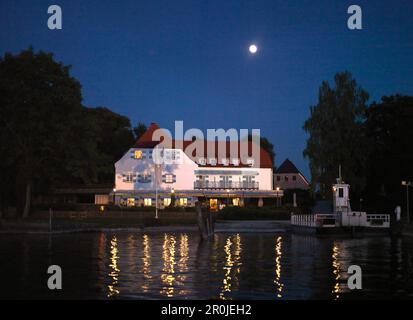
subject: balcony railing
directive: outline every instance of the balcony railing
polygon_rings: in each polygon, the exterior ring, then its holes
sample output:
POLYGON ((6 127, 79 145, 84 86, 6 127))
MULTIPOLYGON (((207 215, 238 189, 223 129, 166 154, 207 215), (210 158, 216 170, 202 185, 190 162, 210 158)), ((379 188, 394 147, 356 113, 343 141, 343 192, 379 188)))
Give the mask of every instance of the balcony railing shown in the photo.
POLYGON ((257 182, 225 182, 221 181, 217 182, 211 181, 195 181, 194 184, 194 189, 240 189, 251 190, 255 190, 259 189, 259 183, 257 182))

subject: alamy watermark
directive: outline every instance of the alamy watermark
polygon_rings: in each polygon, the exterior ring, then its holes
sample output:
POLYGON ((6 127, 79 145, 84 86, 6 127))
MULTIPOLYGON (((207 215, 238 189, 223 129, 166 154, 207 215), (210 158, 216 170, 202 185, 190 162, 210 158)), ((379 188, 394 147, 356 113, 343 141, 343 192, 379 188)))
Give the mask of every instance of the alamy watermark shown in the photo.
POLYGON ((183 121, 175 121, 174 137, 168 129, 161 128, 154 131, 151 138, 152 142, 159 142, 154 149, 152 155, 152 160, 157 164, 181 164, 188 160, 203 165, 215 166, 219 165, 224 166, 239 166, 260 167, 261 148, 260 146, 261 140, 260 129, 252 129, 251 132, 247 129, 242 129, 238 130, 233 128, 227 130, 221 129, 207 129, 206 140, 203 132, 199 129, 195 128, 190 128, 184 132, 183 121), (187 157, 177 157, 174 153, 178 149, 183 150, 187 157))

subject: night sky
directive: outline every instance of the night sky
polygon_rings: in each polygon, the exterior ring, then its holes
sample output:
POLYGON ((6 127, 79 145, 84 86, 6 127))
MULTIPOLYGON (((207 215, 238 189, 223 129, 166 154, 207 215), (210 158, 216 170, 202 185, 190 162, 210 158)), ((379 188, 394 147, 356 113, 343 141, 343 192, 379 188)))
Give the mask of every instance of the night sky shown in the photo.
POLYGON ((262 135, 268 137, 275 147, 277 166, 288 156, 308 176, 308 165, 301 155, 307 138, 301 126, 309 114, 309 106, 317 102, 318 88, 323 80, 331 81, 336 72, 348 70, 370 94, 370 102, 379 100, 381 96, 399 93, 413 95, 413 1, 353 1, 308 1, 180 0, 82 1, 0 0, 0 51, 2 55, 7 51, 15 53, 31 45, 37 50, 53 52, 57 60, 73 66, 72 73, 83 85, 84 104, 90 107, 105 106, 132 119, 133 124, 139 121, 146 123, 157 122, 160 126, 173 129, 174 120, 183 120, 185 129, 195 127, 205 130, 209 128, 260 128, 262 135), (63 29, 51 31, 47 27, 47 7, 53 4, 61 5, 63 12, 63 29), (348 30, 347 25, 347 7, 352 4, 360 5, 363 11, 363 30, 348 30), (259 51, 253 56, 248 51, 248 45, 256 43, 259 51))

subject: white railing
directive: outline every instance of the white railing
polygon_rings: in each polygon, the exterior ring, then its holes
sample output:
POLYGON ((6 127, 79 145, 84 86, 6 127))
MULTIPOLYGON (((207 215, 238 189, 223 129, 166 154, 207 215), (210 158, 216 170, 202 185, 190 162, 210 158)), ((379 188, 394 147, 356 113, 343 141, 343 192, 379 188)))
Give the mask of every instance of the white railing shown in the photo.
POLYGON ((388 214, 367 214, 366 222, 366 226, 369 227, 389 228, 390 226, 390 215, 388 214))
POLYGON ((246 181, 195 181, 194 184, 194 189, 252 189, 254 190, 259 189, 259 183, 255 181, 248 182, 246 181))
MULTIPOLYGON (((345 222, 337 221, 340 217, 334 214, 318 214, 296 215, 293 214, 291 217, 291 224, 297 226, 311 227, 324 228, 329 228, 338 226, 344 224, 344 226, 355 226, 354 221, 349 221, 345 222), (336 223, 339 222, 339 225, 336 223)), ((356 218, 361 218, 357 222, 357 226, 360 226, 376 228, 390 228, 390 215, 386 214, 370 214, 366 215, 365 213, 354 212, 356 218)))
POLYGON ((291 218, 291 223, 292 225, 309 227, 335 227, 336 223, 336 215, 334 214, 309 214, 305 215, 292 215, 291 218))

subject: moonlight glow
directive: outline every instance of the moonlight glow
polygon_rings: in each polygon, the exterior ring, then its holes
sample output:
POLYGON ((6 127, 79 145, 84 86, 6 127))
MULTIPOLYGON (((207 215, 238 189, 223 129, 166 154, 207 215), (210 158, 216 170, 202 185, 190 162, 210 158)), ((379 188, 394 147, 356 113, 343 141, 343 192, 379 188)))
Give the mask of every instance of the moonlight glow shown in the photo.
POLYGON ((249 52, 253 54, 254 54, 256 53, 258 48, 257 47, 255 44, 253 44, 249 46, 249 52))

